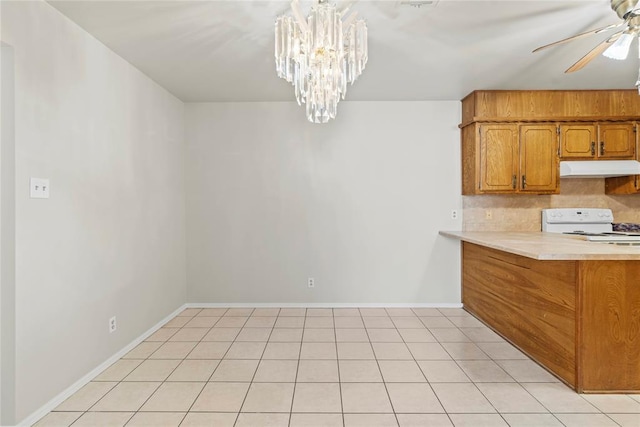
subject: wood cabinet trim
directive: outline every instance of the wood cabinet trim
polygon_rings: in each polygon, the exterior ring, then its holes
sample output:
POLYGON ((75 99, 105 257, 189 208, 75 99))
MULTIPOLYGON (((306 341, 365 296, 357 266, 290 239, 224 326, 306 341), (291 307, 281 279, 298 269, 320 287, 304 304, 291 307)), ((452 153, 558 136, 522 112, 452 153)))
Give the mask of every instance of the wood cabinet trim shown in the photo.
POLYGON ((608 123, 629 122, 640 121, 640 116, 637 115, 633 116, 610 116, 566 117, 559 117, 555 116, 530 118, 532 117, 473 117, 473 119, 466 122, 462 122, 457 126, 460 128, 476 123, 484 122, 489 123, 537 123, 544 124, 548 123, 565 124, 574 122, 575 123, 608 123))
POLYGON ((636 90, 627 90, 475 90, 462 99, 462 121, 463 125, 478 121, 530 121, 585 120, 589 121, 602 120, 639 120, 640 98, 636 90))

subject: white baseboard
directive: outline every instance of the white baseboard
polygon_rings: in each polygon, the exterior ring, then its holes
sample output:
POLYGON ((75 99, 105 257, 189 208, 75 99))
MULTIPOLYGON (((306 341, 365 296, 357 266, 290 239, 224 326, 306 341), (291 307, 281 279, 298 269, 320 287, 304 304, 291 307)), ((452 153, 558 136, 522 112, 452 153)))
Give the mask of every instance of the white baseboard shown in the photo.
POLYGON ((251 307, 262 308, 360 308, 373 308, 377 307, 382 308, 462 308, 462 303, 187 303, 188 308, 218 308, 222 307, 243 308, 251 307))
POLYGON ((115 354, 73 384, 16 425, 19 426, 30 426, 38 421, 93 379, 147 338, 159 329, 166 323, 186 308, 189 304, 184 304, 164 318, 115 354))

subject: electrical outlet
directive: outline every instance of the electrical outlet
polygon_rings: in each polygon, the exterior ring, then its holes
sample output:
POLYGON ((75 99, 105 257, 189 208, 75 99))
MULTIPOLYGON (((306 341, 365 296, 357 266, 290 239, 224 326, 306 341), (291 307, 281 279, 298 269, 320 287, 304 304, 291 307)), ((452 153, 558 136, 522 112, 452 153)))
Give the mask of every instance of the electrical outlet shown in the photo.
POLYGON ((492 214, 492 210, 488 209, 485 212, 485 219, 490 220, 492 220, 493 216, 492 214))
POLYGON ((310 288, 314 288, 315 285, 314 278, 308 278, 308 287, 310 288))
POLYGON ((451 212, 451 219, 455 219, 454 220, 458 219, 458 211, 457 209, 453 209, 451 212))
POLYGON ((117 328, 116 318, 115 316, 109 319, 109 332, 111 333, 115 332, 117 328))

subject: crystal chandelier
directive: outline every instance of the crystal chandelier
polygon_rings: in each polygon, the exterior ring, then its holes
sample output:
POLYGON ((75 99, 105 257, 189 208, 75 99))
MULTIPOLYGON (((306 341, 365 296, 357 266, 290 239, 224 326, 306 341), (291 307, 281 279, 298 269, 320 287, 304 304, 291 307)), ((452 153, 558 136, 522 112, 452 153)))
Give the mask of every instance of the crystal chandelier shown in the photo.
POLYGON ((291 4, 292 16, 279 16, 275 23, 275 58, 277 75, 293 84, 296 98, 299 105, 306 104, 306 114, 309 121, 315 123, 325 123, 336 117, 338 101, 345 98, 348 83, 353 84, 365 67, 368 58, 367 47, 367 29, 365 21, 361 19, 356 20, 356 12, 352 12, 343 20, 348 10, 338 11, 335 5, 331 5, 325 0, 321 0, 313 6, 306 20, 302 14, 297 0, 293 0, 291 4))

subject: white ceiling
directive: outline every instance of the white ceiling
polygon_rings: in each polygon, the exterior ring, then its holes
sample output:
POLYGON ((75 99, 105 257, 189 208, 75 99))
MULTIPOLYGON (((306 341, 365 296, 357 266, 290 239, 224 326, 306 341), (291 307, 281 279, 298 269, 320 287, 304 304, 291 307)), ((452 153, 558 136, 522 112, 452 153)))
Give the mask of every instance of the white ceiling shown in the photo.
MULTIPOLYGON (((474 89, 596 89, 633 88, 639 70, 635 44, 626 62, 599 57, 584 69, 572 74, 563 74, 564 70, 611 33, 600 34, 533 54, 533 48, 597 27, 617 22, 619 17, 610 9, 609 0, 470 1, 441 0, 434 6, 412 7, 396 1, 377 1, 359 0, 351 7, 367 20, 369 31, 369 62, 361 77, 348 91, 347 100, 458 100, 474 89)), ((288 11, 288 1, 183 1, 68 1, 48 0, 52 5, 183 101, 289 101, 294 99, 292 87, 275 75, 273 55, 273 24, 276 16, 288 11)), ((312 3, 302 2, 303 11, 307 11, 312 3)))

